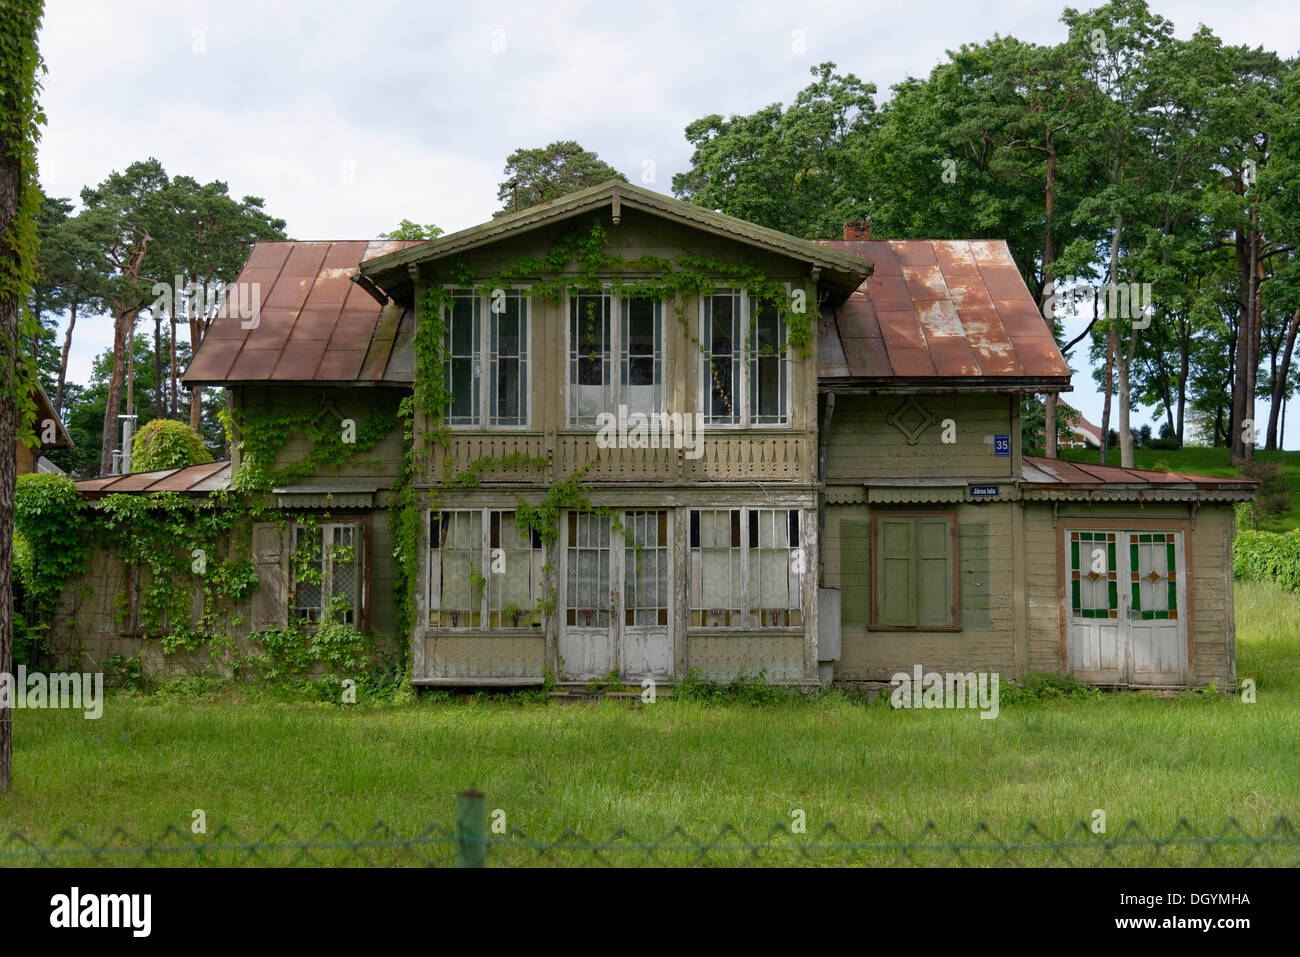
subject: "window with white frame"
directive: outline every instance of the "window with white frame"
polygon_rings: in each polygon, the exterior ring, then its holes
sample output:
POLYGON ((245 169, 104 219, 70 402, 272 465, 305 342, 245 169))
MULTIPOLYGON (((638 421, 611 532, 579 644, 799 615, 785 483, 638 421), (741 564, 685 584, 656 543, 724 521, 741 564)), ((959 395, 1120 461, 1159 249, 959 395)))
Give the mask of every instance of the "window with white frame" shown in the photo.
POLYGON ((592 512, 569 512, 567 517, 566 588, 565 598, 566 622, 569 627, 609 628, 610 620, 610 579, 611 521, 609 516, 592 512))
POLYGON ((620 404, 630 413, 650 413, 663 411, 664 367, 665 362, 662 302, 649 298, 618 295, 607 292, 572 294, 569 299, 569 338, 568 425, 573 426, 595 426, 600 413, 617 414, 620 404))
POLYGON ((763 509, 739 508, 692 510, 690 514, 689 548, 691 627, 742 628, 802 627, 802 586, 804 563, 800 545, 800 512, 796 509, 763 509))
POLYGON ((774 304, 759 302, 746 291, 725 288, 701 297, 702 326, 701 345, 702 358, 701 397, 706 424, 716 426, 788 425, 790 421, 791 358, 787 330, 774 304))
POLYGON ((539 535, 520 521, 515 511, 478 509, 431 511, 429 521, 429 623, 430 627, 486 629, 538 627, 541 623, 539 606, 544 552, 539 535))
POLYGON ((528 423, 529 301, 526 290, 511 289, 453 291, 444 309, 446 384, 451 396, 447 420, 453 426, 526 427, 528 423))
POLYGON ((293 526, 292 583, 291 613, 294 618, 310 622, 318 622, 328 616, 342 623, 357 625, 361 622, 363 529, 359 523, 302 523, 293 526))

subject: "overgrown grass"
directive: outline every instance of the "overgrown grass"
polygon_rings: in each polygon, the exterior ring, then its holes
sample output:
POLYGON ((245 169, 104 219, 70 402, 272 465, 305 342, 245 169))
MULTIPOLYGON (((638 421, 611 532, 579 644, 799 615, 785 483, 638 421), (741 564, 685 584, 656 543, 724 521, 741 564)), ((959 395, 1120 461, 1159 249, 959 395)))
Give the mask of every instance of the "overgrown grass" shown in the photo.
POLYGON ((1103 808, 1113 830, 1134 817, 1149 831, 1169 831, 1182 816, 1208 827, 1232 816, 1253 832, 1264 832, 1278 815, 1300 818, 1300 598, 1268 584, 1237 585, 1239 673, 1257 681, 1258 703, 1247 705, 1234 695, 1071 694, 1047 682, 1038 692, 1006 696, 998 719, 982 720, 976 711, 897 711, 838 692, 807 700, 779 693, 721 703, 705 686, 690 700, 604 700, 572 705, 547 704, 539 695, 434 699, 347 707, 285 692, 247 692, 218 682, 174 682, 148 696, 116 694, 98 722, 67 711, 16 711, 15 791, 0 801, 0 834, 17 830, 40 843, 53 842, 64 827, 87 839, 105 839, 119 825, 140 838, 156 838, 171 824, 188 832, 192 810, 203 809, 211 832, 225 823, 246 838, 264 834, 277 822, 304 837, 328 820, 357 836, 381 819, 398 833, 414 835, 433 821, 451 828, 455 793, 470 786, 485 790, 489 808, 505 810, 508 825, 533 836, 554 838, 568 829, 597 840, 621 829, 650 840, 677 828, 706 839, 728 823, 757 838, 804 809, 810 835, 831 822, 844 837, 863 836, 879 821, 896 834, 916 833, 930 820, 945 834, 964 837, 981 820, 1001 834, 1013 834, 1030 821, 1057 835, 1103 808))

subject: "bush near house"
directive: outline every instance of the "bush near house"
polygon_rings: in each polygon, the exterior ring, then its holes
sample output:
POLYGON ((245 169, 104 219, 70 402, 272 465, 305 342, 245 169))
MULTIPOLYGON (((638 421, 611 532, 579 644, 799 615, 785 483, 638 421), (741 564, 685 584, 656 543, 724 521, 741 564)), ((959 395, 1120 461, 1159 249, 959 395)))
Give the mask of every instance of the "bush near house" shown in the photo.
POLYGON ((1233 546, 1234 577, 1238 580, 1274 582, 1291 591, 1300 591, 1300 529, 1283 534, 1261 531, 1246 531, 1238 533, 1233 546))
POLYGON ((145 424, 135 436, 132 445, 132 470, 138 472, 175 468, 214 461, 213 457, 204 445, 201 436, 185 423, 166 419, 154 419, 145 424))

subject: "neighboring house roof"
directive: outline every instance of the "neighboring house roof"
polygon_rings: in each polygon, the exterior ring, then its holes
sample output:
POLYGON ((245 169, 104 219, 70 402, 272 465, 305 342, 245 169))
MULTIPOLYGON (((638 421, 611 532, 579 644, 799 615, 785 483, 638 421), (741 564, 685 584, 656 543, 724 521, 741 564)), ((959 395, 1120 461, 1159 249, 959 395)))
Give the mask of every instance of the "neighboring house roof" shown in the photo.
POLYGON ((37 439, 37 446, 43 450, 52 449, 74 449, 74 444, 59 417, 55 412, 52 404, 40 385, 35 385, 34 390, 34 396, 36 407, 36 418, 33 426, 37 439), (55 441, 48 443, 41 442, 40 438, 44 428, 43 423, 47 420, 52 420, 55 425, 55 441))
POLYGON ((423 241, 256 242, 236 283, 257 283, 260 288, 260 311, 256 327, 247 329, 237 311, 213 319, 182 379, 188 386, 281 381, 408 386, 413 380, 412 311, 390 305, 382 307, 373 294, 352 280, 361 262, 423 241))
POLYGON ((1081 413, 1076 412, 1067 418, 1067 423, 1073 432, 1086 438, 1099 448, 1101 433, 1100 427, 1087 420, 1081 413))
POLYGON ((851 251, 843 251, 752 223, 615 179, 468 229, 429 240, 417 249, 404 249, 373 258, 362 266, 361 271, 397 300, 410 303, 415 279, 423 265, 566 219, 609 207, 616 225, 625 209, 632 209, 677 222, 749 246, 801 260, 820 272, 820 285, 840 301, 852 293, 871 272, 871 265, 851 251))
POLYGON ((1023 456, 1024 494, 1026 498, 1048 500, 1086 498, 1094 501, 1131 499, 1177 501, 1239 501, 1251 499, 1261 483, 1257 480, 1241 477, 1216 477, 1193 474, 1096 465, 1032 456, 1023 456))
POLYGON ((106 495, 124 493, 148 494, 160 492, 176 492, 186 494, 205 495, 215 490, 231 488, 231 462, 227 460, 175 468, 103 477, 77 482, 77 487, 89 499, 97 499, 106 495))
POLYGON ((823 387, 935 385, 938 379, 951 386, 1020 388, 1068 391, 1071 372, 1003 240, 822 240, 822 244, 868 259, 876 265, 871 277, 841 305, 824 314, 819 340, 818 375, 823 387))

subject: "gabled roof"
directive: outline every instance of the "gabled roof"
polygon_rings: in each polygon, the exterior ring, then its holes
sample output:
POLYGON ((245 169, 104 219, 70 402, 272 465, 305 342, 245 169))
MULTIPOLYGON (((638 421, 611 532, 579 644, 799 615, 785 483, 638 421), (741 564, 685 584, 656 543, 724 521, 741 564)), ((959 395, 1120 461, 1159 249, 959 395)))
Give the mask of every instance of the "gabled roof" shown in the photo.
POLYGON ((412 311, 382 304, 353 279, 362 260, 421 243, 414 241, 286 242, 256 242, 236 283, 259 284, 260 311, 255 328, 247 328, 235 308, 213 320, 181 380, 187 385, 246 384, 273 381, 360 385, 409 385, 413 377, 411 342, 414 327, 412 311))
POLYGON ((819 377, 823 388, 934 386, 940 382, 955 388, 1069 390, 1070 370, 1003 240, 822 240, 822 244, 872 261, 875 271, 844 303, 824 313, 819 340, 819 377))
POLYGON ((423 265, 509 237, 608 207, 617 225, 624 209, 634 209, 690 226, 750 246, 803 261, 820 271, 820 284, 838 300, 843 300, 871 273, 871 265, 849 251, 843 251, 748 222, 621 181, 611 180, 601 185, 573 193, 541 205, 423 243, 419 248, 400 250, 370 260, 361 267, 361 274, 374 280, 389 295, 403 302, 411 302, 413 279, 423 265))
POLYGON ((205 495, 213 491, 231 488, 231 462, 227 460, 176 468, 108 476, 77 482, 76 486, 87 499, 98 499, 107 495, 124 493, 149 494, 160 492, 175 492, 187 494, 205 495))

